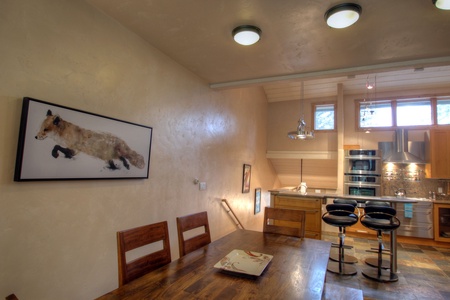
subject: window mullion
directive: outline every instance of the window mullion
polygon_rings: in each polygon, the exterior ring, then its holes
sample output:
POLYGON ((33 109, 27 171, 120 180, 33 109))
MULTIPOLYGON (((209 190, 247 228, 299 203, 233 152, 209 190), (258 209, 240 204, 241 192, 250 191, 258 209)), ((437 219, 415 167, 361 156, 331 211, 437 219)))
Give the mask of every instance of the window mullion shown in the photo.
POLYGON ((432 125, 434 125, 438 124, 437 119, 437 99, 436 97, 432 97, 431 99, 430 97, 431 105, 431 111, 432 125))
POLYGON ((394 128, 397 127, 397 100, 392 100, 391 103, 392 120, 392 123, 394 128))

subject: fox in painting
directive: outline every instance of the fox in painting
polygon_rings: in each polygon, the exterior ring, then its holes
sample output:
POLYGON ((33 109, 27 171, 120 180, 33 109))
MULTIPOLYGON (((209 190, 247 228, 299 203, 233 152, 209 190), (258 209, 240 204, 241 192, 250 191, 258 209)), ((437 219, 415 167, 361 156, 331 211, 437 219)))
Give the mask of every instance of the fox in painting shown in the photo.
POLYGON ((82 152, 93 157, 101 159, 107 163, 109 169, 113 170, 120 169, 114 164, 114 160, 120 160, 128 170, 130 167, 129 163, 138 168, 143 169, 145 165, 143 156, 133 150, 121 139, 109 133, 97 132, 83 128, 64 120, 59 115, 53 115, 51 110, 48 110, 40 129, 35 138, 39 140, 43 140, 48 137, 52 138, 57 143, 54 147, 51 154, 55 158, 59 158, 59 151, 67 158, 72 158, 80 152, 82 152))

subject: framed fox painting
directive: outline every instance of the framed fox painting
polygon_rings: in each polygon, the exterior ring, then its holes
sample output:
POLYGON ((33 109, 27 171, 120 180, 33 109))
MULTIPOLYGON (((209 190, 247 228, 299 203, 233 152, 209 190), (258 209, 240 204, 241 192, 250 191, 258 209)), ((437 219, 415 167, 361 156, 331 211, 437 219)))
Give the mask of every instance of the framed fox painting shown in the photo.
POLYGON ((149 174, 152 133, 151 127, 136 124, 46 102, 41 100, 25 97, 23 100, 14 181, 46 180, 116 179, 129 179, 148 178, 149 174))

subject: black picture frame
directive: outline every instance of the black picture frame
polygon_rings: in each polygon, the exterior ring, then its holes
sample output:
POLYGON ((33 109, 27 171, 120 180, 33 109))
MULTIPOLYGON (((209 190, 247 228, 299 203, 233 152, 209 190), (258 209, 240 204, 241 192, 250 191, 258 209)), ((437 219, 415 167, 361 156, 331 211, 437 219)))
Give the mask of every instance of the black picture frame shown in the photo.
POLYGON ((261 188, 256 188, 255 191, 255 196, 254 209, 254 213, 255 215, 261 211, 261 188))
POLYGON ((251 176, 251 165, 247 164, 244 164, 243 167, 243 176, 242 189, 242 193, 248 193, 250 192, 251 176))
POLYGON ((15 169, 14 181, 63 180, 110 179, 147 179, 149 175, 152 133, 152 127, 145 126, 59 105, 28 97, 23 97, 22 110, 15 169))

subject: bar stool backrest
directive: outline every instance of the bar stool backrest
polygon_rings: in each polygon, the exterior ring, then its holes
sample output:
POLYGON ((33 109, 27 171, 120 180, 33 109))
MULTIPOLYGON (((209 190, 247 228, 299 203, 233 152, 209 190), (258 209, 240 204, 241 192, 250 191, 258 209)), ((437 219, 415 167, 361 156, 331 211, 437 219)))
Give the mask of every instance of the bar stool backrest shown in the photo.
POLYGON ((352 199, 347 199, 335 198, 333 201, 334 204, 347 204, 352 205, 355 209, 357 205, 357 201, 352 199))
POLYGON ((391 207, 379 206, 366 206, 364 210, 365 210, 365 215, 367 215, 372 218, 381 219, 390 219, 396 215, 396 211, 395 209, 391 207))
POLYGON ((329 204, 326 206, 327 212, 328 212, 332 215, 343 216, 347 216, 354 213, 355 208, 353 205, 347 204, 329 204))

